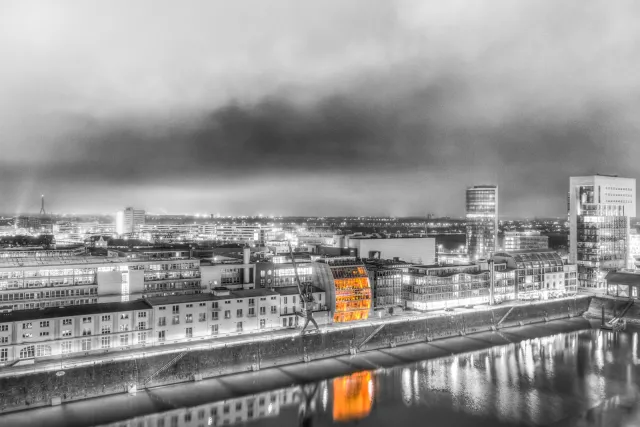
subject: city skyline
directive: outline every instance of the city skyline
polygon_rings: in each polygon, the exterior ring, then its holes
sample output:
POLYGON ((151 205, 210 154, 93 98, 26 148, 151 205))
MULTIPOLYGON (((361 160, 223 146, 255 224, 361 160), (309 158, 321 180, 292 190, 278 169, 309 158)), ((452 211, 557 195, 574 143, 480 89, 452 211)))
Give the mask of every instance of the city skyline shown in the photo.
POLYGON ((0 50, 9 63, 0 82, 0 115, 3 157, 0 163, 3 210, 28 211, 39 193, 48 194, 53 211, 102 212, 124 205, 140 205, 150 212, 223 211, 232 215, 274 211, 282 215, 422 215, 460 215, 464 210, 463 189, 476 183, 500 185, 504 216, 564 216, 568 176, 608 173, 637 178, 633 160, 640 151, 635 120, 640 86, 625 70, 637 69, 635 4, 594 2, 587 9, 576 3, 504 2, 425 4, 421 2, 383 1, 379 2, 327 3, 302 7, 292 2, 231 6, 208 2, 192 9, 154 3, 157 13, 149 14, 150 4, 103 3, 98 6, 64 4, 32 6, 20 2, 4 4, 0 50))

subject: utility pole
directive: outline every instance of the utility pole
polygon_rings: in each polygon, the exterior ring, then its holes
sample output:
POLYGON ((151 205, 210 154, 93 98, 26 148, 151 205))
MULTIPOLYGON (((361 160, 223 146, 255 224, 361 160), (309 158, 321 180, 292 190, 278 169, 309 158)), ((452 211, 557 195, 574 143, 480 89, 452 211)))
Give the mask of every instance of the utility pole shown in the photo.
POLYGON ((40 215, 46 215, 45 206, 44 195, 41 195, 41 204, 40 215))

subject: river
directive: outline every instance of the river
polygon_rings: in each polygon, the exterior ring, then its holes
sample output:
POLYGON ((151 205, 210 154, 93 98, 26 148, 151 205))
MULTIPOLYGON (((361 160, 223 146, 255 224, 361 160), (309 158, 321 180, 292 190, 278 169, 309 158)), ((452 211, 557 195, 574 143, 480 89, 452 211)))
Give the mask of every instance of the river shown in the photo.
MULTIPOLYGON (((332 360, 325 363, 343 363, 348 374, 300 385, 292 371, 281 368, 252 373, 254 386, 262 385, 263 391, 247 395, 237 383, 225 378, 166 387, 132 396, 121 395, 72 403, 54 408, 43 408, 0 416, 0 425, 14 426, 29 425, 92 425, 164 427, 236 425, 280 427, 285 426, 362 426, 497 427, 504 426, 603 427, 640 426, 640 410, 636 403, 639 399, 640 370, 637 332, 614 333, 595 329, 584 329, 541 336, 545 331, 543 326, 529 326, 496 333, 488 332, 476 335, 363 354, 372 369, 355 370, 348 365, 348 357, 341 361, 332 360), (505 343, 480 350, 452 355, 453 345, 488 340, 505 343), (268 390, 267 384, 276 384, 269 379, 288 374, 291 385, 268 390), (402 364, 403 353, 409 361, 427 346, 435 350, 424 360, 402 364), (395 367, 382 362, 390 355, 396 358, 395 367), (227 400, 217 399, 224 394, 227 400), (433 357, 445 353, 446 357, 433 357)), ((326 369, 319 365, 328 375, 337 371, 327 365, 326 369)))

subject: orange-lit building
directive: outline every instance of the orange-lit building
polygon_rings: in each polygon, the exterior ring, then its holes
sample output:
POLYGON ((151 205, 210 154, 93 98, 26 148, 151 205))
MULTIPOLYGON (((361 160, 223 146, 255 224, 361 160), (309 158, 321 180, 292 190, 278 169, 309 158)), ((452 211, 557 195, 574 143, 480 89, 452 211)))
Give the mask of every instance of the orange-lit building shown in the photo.
POLYGON ((362 419, 368 416, 371 411, 373 396, 373 385, 371 372, 365 371, 333 379, 333 420, 340 422, 352 421, 362 419))
POLYGON ((318 286, 326 291, 327 304, 333 316, 333 322, 346 322, 367 319, 372 308, 372 293, 366 268, 360 260, 354 257, 318 258, 316 273, 318 278, 318 286))

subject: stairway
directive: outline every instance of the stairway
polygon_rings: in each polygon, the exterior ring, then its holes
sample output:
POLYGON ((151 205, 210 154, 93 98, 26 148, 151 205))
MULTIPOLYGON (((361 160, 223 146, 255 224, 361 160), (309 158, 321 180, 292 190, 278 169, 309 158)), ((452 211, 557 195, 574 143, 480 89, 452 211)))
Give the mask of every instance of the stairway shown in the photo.
POLYGON ((144 388, 148 382, 174 364, 182 358, 189 352, 185 351, 180 353, 148 377, 142 381, 141 386, 141 388, 144 388))
POLYGON ((383 329, 385 325, 385 323, 383 323, 377 327, 356 347, 358 351, 369 341, 383 329))

